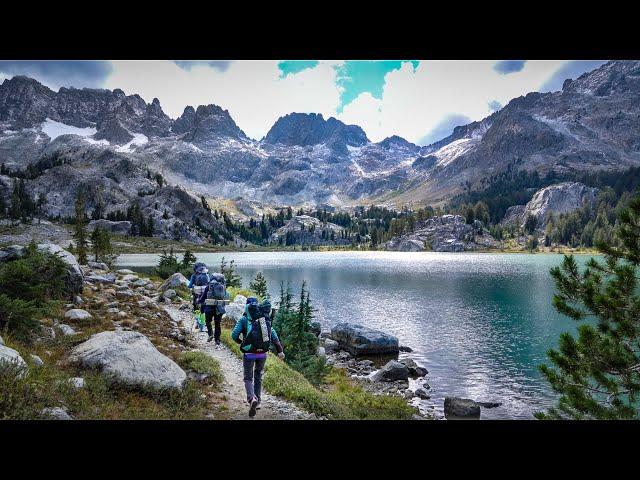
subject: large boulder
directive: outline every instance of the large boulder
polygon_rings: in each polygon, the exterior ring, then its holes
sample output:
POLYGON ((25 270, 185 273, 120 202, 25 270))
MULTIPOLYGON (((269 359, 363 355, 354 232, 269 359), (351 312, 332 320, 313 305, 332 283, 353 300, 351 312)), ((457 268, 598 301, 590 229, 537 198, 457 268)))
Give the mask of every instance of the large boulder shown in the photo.
POLYGON ((399 380, 408 380, 409 372, 408 368, 403 364, 395 360, 391 360, 373 375, 372 379, 375 381, 391 382, 399 380))
POLYGON ((91 314, 85 310, 81 309, 72 309, 65 312, 64 318, 68 320, 73 320, 77 321, 88 320, 92 318, 91 314))
POLYGON ((21 356, 17 351, 3 344, 0 344, 0 364, 15 364, 20 372, 20 375, 23 375, 27 368, 27 364, 21 356))
POLYGON ((169 289, 176 289, 181 285, 188 286, 189 281, 182 273, 178 272, 172 275, 163 282, 159 289, 162 292, 169 289))
POLYGON ((342 322, 332 327, 331 332, 332 339, 338 342, 340 348, 346 350, 353 355, 370 355, 397 354, 399 351, 399 343, 397 337, 388 334, 384 332, 366 327, 361 325, 342 322))
POLYGON ((186 379, 186 374, 177 364, 157 350, 147 337, 138 332, 121 330, 117 331, 106 331, 93 335, 90 339, 74 348, 69 357, 70 361, 86 368, 92 368, 98 370, 113 381, 136 387, 160 389, 181 389, 186 379))
POLYGON ((74 420, 67 412, 67 411, 62 408, 58 407, 46 407, 41 412, 41 416, 46 419, 53 420, 74 420))
POLYGON ((233 321, 237 321, 244 313, 247 298, 241 294, 237 294, 233 301, 228 305, 225 306, 225 312, 224 316, 228 319, 233 321))
POLYGON ((447 419, 479 419, 481 412, 481 404, 470 399, 466 399, 455 397, 446 397, 444 401, 444 414, 447 419))

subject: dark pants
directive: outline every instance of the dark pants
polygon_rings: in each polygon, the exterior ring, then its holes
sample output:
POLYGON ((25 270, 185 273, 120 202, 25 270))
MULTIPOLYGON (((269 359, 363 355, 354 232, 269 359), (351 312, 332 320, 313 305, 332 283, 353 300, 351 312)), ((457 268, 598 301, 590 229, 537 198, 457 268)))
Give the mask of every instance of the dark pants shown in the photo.
POLYGON ((213 311, 208 311, 210 312, 205 312, 205 318, 207 329, 209 336, 214 335, 215 340, 220 340, 221 330, 221 324, 222 314, 216 314, 214 315, 213 311), (215 325, 215 334, 212 328, 212 318, 215 325))
POLYGON ((197 304, 197 300, 199 296, 200 295, 194 294, 192 296, 193 311, 199 310, 200 308, 199 304, 197 304))
POLYGON ((261 400, 261 393, 262 381, 264 366, 266 362, 266 358, 258 359, 248 359, 245 354, 243 357, 244 380, 247 397, 247 401, 250 403, 254 396, 261 400))

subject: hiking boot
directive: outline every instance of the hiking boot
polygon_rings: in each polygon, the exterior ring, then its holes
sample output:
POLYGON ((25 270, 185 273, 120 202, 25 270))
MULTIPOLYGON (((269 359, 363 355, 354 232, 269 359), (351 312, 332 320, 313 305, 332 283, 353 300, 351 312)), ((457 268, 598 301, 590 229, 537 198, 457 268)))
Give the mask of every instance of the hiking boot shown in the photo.
POLYGON ((220 345, 221 343, 222 342, 218 339, 216 339, 215 342, 216 345, 220 345))
POLYGON ((213 340, 214 336, 212 335, 210 335, 207 340, 207 342, 211 342, 213 340))
POLYGON ((250 417, 254 417, 256 414, 257 407, 259 403, 258 399, 254 397, 250 405, 249 416, 250 417))
POLYGON ((256 408, 257 410, 261 409, 261 401, 259 398, 256 408))

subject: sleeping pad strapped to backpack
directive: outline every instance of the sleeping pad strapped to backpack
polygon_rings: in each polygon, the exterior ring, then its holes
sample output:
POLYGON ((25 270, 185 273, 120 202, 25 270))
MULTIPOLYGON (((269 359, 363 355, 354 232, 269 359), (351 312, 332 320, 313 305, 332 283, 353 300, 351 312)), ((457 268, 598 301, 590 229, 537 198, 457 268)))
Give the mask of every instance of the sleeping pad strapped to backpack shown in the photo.
POLYGON ((217 273, 211 274, 206 297, 204 304, 207 306, 216 306, 216 311, 219 315, 225 313, 224 303, 227 297, 226 290, 226 280, 223 274, 217 273))

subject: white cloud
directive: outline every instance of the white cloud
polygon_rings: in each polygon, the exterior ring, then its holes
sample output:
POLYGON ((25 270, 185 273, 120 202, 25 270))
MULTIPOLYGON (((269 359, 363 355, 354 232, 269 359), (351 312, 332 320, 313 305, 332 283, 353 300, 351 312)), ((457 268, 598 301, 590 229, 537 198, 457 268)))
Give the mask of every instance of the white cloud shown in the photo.
POLYGON ((127 94, 138 93, 149 103, 153 97, 159 98, 165 112, 174 119, 181 114, 185 106, 215 103, 228 110, 236 122, 251 138, 262 138, 279 116, 294 112, 321 113, 326 117, 335 116, 344 122, 361 126, 372 141, 379 141, 388 136, 397 134, 417 143, 434 129, 442 125, 443 119, 468 117, 472 120, 479 120, 491 114, 490 104, 497 102, 505 106, 511 99, 541 88, 568 61, 527 61, 521 71, 502 75, 493 68, 497 60, 479 61, 421 61, 415 72, 409 62, 386 75, 382 99, 373 98, 370 93, 362 93, 337 116, 336 111, 339 104, 340 88, 335 84, 336 78, 335 65, 343 62, 321 61, 317 67, 281 78, 277 61, 233 61, 224 72, 205 65, 195 65, 189 70, 182 69, 171 61, 114 61, 112 73, 107 81, 107 88, 122 88, 127 94))
POLYGON ((366 94, 361 94, 354 102, 346 106, 339 118, 345 122, 360 124, 373 141, 379 141, 388 136, 397 134, 417 143, 447 116, 457 115, 479 120, 491 114, 490 102, 497 101, 505 105, 513 98, 538 89, 564 62, 552 61, 528 61, 521 71, 502 76, 493 68, 496 60, 486 61, 421 61, 415 72, 408 63, 401 69, 387 73, 382 100, 377 100, 366 94))

